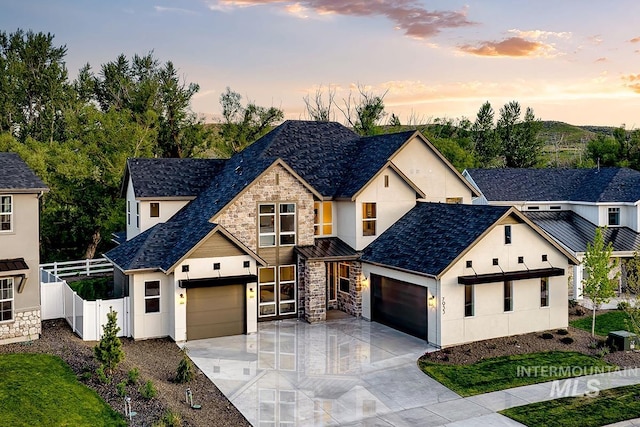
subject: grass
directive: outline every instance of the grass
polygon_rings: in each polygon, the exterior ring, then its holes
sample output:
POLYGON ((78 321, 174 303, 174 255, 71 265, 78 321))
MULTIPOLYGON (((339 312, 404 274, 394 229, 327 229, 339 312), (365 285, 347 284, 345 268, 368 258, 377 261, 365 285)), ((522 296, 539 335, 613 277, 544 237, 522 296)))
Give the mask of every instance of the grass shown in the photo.
POLYGON ((0 426, 32 426, 36 425, 75 426, 127 426, 122 416, 109 407, 94 391, 81 384, 67 364, 60 357, 44 354, 8 354, 0 356, 0 370, 2 377, 0 384, 0 400, 2 407, 0 414, 0 426))
POLYGON ((571 373, 564 370, 536 374, 532 368, 537 367, 555 367, 562 368, 579 366, 588 369, 592 367, 611 367, 615 366, 601 360, 581 353, 573 352, 553 351, 500 357, 483 360, 469 365, 451 365, 429 362, 421 359, 417 362, 419 366, 425 373, 450 389, 463 396, 468 396, 521 386, 571 377, 571 373))
POLYGON ((592 427, 606 425, 625 420, 637 418, 640 413, 640 385, 633 385, 600 391, 596 397, 569 397, 516 407, 499 412, 527 426, 537 426, 541 425, 562 427, 569 426, 592 427))
MULTIPOLYGON (((595 331, 596 334, 602 336, 607 336, 610 331, 626 330, 625 320, 629 317, 624 311, 616 310, 614 311, 610 311, 596 316, 595 331)), ((592 316, 587 316, 570 322, 571 326, 591 332, 592 322, 592 316)))

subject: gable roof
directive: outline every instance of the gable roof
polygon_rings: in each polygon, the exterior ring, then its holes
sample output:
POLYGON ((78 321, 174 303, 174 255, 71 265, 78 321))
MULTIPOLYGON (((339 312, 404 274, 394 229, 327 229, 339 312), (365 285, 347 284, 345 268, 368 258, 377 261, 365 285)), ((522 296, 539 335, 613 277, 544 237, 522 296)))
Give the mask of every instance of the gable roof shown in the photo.
POLYGON ((610 202, 635 202, 640 200, 640 172, 626 168, 568 169, 564 168, 528 169, 502 168, 504 169, 470 169, 466 171, 488 201, 569 201, 601 203, 610 202))
MULTIPOLYGON (((575 253, 586 252, 588 243, 592 243, 595 235, 595 230, 599 227, 572 211, 539 211, 535 212, 529 211, 523 214, 558 242, 575 253)), ((604 228, 603 235, 605 245, 611 242, 612 246, 614 252, 625 252, 632 253, 640 248, 640 234, 627 227, 604 228)))
POLYGON ((7 191, 17 193, 35 193, 43 191, 48 191, 48 187, 36 175, 21 158, 17 153, 0 153, 0 191, 7 191))
POLYGON ((130 177, 133 183, 134 192, 136 198, 194 197, 210 184, 212 179, 221 169, 226 160, 218 159, 138 158, 127 159, 126 169, 122 187, 122 195, 126 196, 126 187, 130 177))
POLYGON ((447 267, 486 231, 514 208, 499 206, 450 204, 418 202, 415 207, 411 210, 364 249, 361 257, 362 261, 383 265, 436 277, 445 271, 447 267))

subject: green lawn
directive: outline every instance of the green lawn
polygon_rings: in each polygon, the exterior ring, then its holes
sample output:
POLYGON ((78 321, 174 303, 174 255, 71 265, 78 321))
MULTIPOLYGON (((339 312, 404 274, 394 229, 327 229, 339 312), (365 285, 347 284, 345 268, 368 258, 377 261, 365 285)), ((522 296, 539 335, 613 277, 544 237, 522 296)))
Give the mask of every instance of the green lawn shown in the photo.
POLYGON ((44 354, 0 354, 0 408, 0 426, 127 426, 123 417, 108 406, 95 392, 79 382, 73 372, 65 362, 56 356, 44 354))
POLYGON ((537 383, 572 377, 571 372, 571 367, 578 367, 582 369, 575 371, 578 375, 586 369, 595 367, 618 369, 602 360, 576 352, 555 351, 499 357, 480 361, 470 365, 450 365, 430 362, 420 359, 417 364, 425 373, 452 390, 463 396, 468 396, 537 383), (537 373, 534 367, 539 367, 537 373))
POLYGON ((640 413, 640 385, 634 385, 600 391, 596 397, 569 397, 516 407, 499 412, 527 426, 538 426, 542 425, 551 427, 555 426, 562 427, 572 426, 581 427, 593 427, 606 425, 629 419, 637 418, 640 413))
MULTIPOLYGON (((623 311, 617 310, 615 311, 610 311, 596 316, 595 331, 596 334, 602 336, 607 336, 610 331, 626 330, 625 320, 629 316, 623 311)), ((592 322, 592 316, 588 316, 583 318, 569 322, 571 326, 591 332, 592 322)))

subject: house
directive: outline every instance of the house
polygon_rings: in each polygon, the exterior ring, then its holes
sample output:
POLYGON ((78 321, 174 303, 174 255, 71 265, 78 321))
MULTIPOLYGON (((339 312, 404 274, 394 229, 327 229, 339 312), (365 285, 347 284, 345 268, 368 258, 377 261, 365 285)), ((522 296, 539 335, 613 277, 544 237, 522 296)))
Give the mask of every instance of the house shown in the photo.
POLYGON ((39 198, 49 189, 34 173, 16 153, 0 153, 0 344, 32 340, 39 338, 41 327, 39 276, 39 198))
MULTIPOLYGON (((640 244, 640 172, 626 168, 612 167, 610 168, 578 169, 476 169, 465 170, 462 174, 483 194, 473 203, 513 206, 522 212, 580 261, 584 258, 588 243, 593 241, 596 228, 606 227, 603 233, 605 244, 611 243, 613 248, 612 257, 622 259, 633 257, 640 244)), ((582 299, 582 265, 576 265, 572 271, 570 298, 582 299)))
MULTIPOLYGON (((122 190, 133 213, 128 221, 127 240, 104 255, 116 266, 115 282, 131 299, 132 335, 136 340, 167 335, 177 341, 255 332, 258 322, 298 317, 312 323, 326 320, 327 310, 336 309, 355 316, 402 326, 400 322, 386 321, 386 304, 414 290, 398 284, 400 280, 419 288, 418 297, 433 304, 433 318, 423 313, 429 327, 410 331, 440 346, 492 336, 485 326, 474 333, 443 333, 442 326, 465 312, 465 288, 478 284, 465 276, 479 275, 483 284, 470 319, 493 315, 495 300, 502 301, 503 281, 523 281, 540 292, 540 276, 526 275, 516 256, 525 256, 530 268, 550 273, 550 293, 561 283, 566 294, 566 269, 575 259, 517 211, 488 206, 486 220, 468 233, 464 224, 455 223, 457 215, 465 218, 481 212, 470 203, 481 194, 456 170, 420 132, 411 131, 363 138, 340 124, 328 122, 287 121, 227 161, 202 160, 203 171, 197 172, 184 160, 153 160, 129 160, 122 190), (464 245, 448 250, 449 238, 419 242, 425 256, 438 258, 443 251, 456 256, 443 259, 441 270, 410 262, 421 256, 409 234, 397 241, 393 236, 411 228, 451 230, 464 245), (511 225, 520 237, 498 256, 496 265, 486 243, 511 225), (401 253, 413 253, 404 264, 393 261, 401 253), (501 282, 500 286, 486 286, 487 280, 501 282), (448 213, 439 209, 453 206, 459 209, 448 213), (438 214, 439 223, 429 222, 432 215, 438 214), (492 308, 480 306, 487 298, 492 308)), ((524 300, 528 292, 518 283, 514 290, 514 310, 525 310, 524 300)), ((555 316, 541 328, 566 326, 566 316, 555 316)), ((509 322, 502 308, 492 322, 509 322)), ((463 318, 456 327, 474 322, 463 318)), ((549 312, 547 307, 536 305, 536 309, 549 312)))

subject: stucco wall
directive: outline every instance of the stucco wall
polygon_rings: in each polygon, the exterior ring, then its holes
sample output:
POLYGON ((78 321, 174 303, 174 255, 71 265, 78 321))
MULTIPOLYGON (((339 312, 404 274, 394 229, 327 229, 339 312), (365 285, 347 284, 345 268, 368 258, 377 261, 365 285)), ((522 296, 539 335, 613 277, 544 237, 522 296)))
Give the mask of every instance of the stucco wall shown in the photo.
POLYGON ((172 319, 174 315, 174 307, 176 303, 176 290, 173 279, 173 275, 168 276, 161 272, 148 272, 132 275, 129 281, 131 302, 132 336, 135 339, 145 339, 169 336, 176 339, 173 335, 171 329, 172 319), (160 280, 160 312, 156 313, 145 313, 145 281, 160 280))

